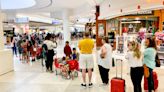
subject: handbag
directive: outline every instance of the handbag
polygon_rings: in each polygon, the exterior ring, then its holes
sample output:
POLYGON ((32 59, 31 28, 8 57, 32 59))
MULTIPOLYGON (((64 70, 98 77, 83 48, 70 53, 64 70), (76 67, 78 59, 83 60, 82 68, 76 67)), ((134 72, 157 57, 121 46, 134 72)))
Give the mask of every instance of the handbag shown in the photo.
POLYGON ((157 53, 155 59, 156 67, 160 67, 161 65, 160 60, 158 56, 158 55, 157 53))
POLYGON ((150 73, 149 74, 149 69, 146 65, 142 66, 144 67, 144 75, 147 79, 149 77, 150 73))

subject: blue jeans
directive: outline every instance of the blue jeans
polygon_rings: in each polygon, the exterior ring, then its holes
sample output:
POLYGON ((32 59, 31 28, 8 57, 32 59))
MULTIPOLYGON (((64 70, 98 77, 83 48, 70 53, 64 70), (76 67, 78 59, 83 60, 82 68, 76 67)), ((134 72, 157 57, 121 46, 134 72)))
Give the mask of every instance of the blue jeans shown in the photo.
POLYGON ((12 47, 13 52, 13 56, 15 54, 17 57, 17 47, 12 47))
POLYGON ((154 86, 153 73, 153 69, 149 68, 149 72, 150 74, 148 78, 147 77, 148 83, 148 92, 152 92, 153 89, 154 91, 154 86))

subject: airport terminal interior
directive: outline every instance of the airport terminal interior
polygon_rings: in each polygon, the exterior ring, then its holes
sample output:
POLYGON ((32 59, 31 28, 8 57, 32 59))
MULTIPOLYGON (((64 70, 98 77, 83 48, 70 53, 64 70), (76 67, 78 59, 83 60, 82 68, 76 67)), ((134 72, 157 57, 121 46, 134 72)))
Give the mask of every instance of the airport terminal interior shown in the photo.
POLYGON ((0 0, 0 92, 164 92, 164 24, 164 0, 0 0))

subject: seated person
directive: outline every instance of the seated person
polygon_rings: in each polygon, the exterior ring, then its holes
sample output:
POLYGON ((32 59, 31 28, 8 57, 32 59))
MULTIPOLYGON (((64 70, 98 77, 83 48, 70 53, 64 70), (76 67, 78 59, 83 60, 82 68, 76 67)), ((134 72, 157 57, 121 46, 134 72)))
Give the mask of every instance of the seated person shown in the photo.
POLYGON ((70 60, 71 59, 67 56, 65 57, 63 57, 62 60, 61 64, 66 65, 68 63, 66 62, 70 60))
POLYGON ((67 63, 67 60, 68 62, 70 58, 67 56, 68 57, 63 57, 63 59, 61 63, 59 64, 63 67, 61 67, 62 75, 67 78, 71 77, 68 75, 70 75, 69 66, 67 63))
POLYGON ((79 54, 76 50, 76 48, 73 48, 72 59, 75 60, 79 61, 79 54))

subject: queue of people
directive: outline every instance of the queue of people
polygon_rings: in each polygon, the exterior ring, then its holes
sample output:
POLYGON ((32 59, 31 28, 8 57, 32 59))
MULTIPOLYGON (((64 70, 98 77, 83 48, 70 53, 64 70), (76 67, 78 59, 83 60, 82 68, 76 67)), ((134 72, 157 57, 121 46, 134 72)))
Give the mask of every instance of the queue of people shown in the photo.
MULTIPOLYGON (((146 47, 144 52, 142 53, 140 49, 140 43, 136 41, 133 41, 128 43, 128 47, 129 49, 127 53, 126 58, 129 64, 130 68, 130 74, 131 80, 133 84, 134 90, 134 92, 142 92, 141 82, 143 78, 143 75, 148 81, 148 92, 152 92, 154 90, 153 75, 153 70, 156 66, 154 65, 156 64, 155 59, 157 53, 156 48, 155 40, 152 38, 147 38, 146 37, 145 42, 146 47), (144 76, 145 75, 145 71, 144 67, 146 67, 148 68, 149 76, 144 76)), ((81 85, 81 86, 86 87, 86 68, 88 71, 89 82, 88 86, 91 87, 93 84, 91 80, 92 80, 92 68, 94 68, 94 65, 92 53, 93 52, 94 44, 92 38, 91 40, 86 32, 85 35, 84 39, 80 40, 79 43, 80 54, 79 61, 80 69, 82 69, 82 77, 83 81, 81 85)), ((112 48, 110 44, 108 42, 108 38, 106 37, 105 36, 102 40, 103 47, 102 45, 101 49, 98 52, 98 64, 99 70, 103 85, 108 85, 109 83, 109 71, 112 65, 112 48)))
MULTIPOLYGON (((136 41, 132 41, 128 43, 128 49, 129 49, 127 53, 126 58, 130 67, 130 74, 131 80, 133 84, 134 90, 134 92, 142 92, 141 82, 145 73, 145 68, 147 68, 149 75, 150 76, 145 76, 148 81, 148 91, 151 92, 154 90, 153 73, 154 68, 156 67, 155 64, 156 64, 155 59, 157 53, 156 48, 155 40, 152 38, 147 38, 146 37, 145 42, 146 47, 144 52, 142 53, 140 49, 140 43, 136 41)), ((53 73, 53 64, 54 58, 53 58, 55 54, 53 49, 57 47, 57 44, 52 34, 47 34, 44 38, 44 36, 40 39, 38 39, 42 37, 36 37, 33 35, 29 37, 25 35, 20 35, 18 39, 13 38, 12 43, 12 48, 13 52, 17 57, 17 49, 19 53, 20 60, 25 60, 23 61, 29 62, 29 57, 35 57, 38 46, 42 44, 42 54, 45 60, 46 66, 46 71, 49 72, 53 73)), ((87 86, 86 77, 87 71, 88 73, 89 81, 88 86, 91 87, 93 86, 92 79, 92 74, 94 67, 93 53, 94 43, 93 39, 89 38, 89 33, 86 32, 83 39, 79 40, 78 47, 80 51, 80 55, 76 50, 76 48, 71 49, 71 46, 70 46, 68 41, 65 42, 65 46, 63 51, 65 55, 65 57, 78 61, 79 65, 79 69, 82 69, 82 81, 83 79, 81 86, 85 87, 87 86)), ((98 52, 97 54, 98 56, 98 66, 101 79, 104 86, 109 84, 109 72, 112 66, 112 48, 110 44, 109 45, 108 37, 104 37, 102 40, 102 46, 98 52)))
POLYGON ((146 38, 145 43, 146 47, 144 52, 142 53, 140 49, 139 43, 134 41, 130 42, 129 41, 128 48, 129 46, 129 51, 127 53, 127 57, 130 67, 130 74, 134 89, 134 92, 142 92, 141 83, 143 76, 148 80, 148 92, 152 92, 152 90, 155 90, 154 87, 153 73, 153 69, 157 66, 154 65, 156 64, 155 59, 157 53, 156 48, 155 40, 152 38, 146 38), (149 74, 148 76, 144 76, 146 72, 150 73, 149 74), (147 68, 147 71, 146 70, 145 72, 145 68, 147 68))

